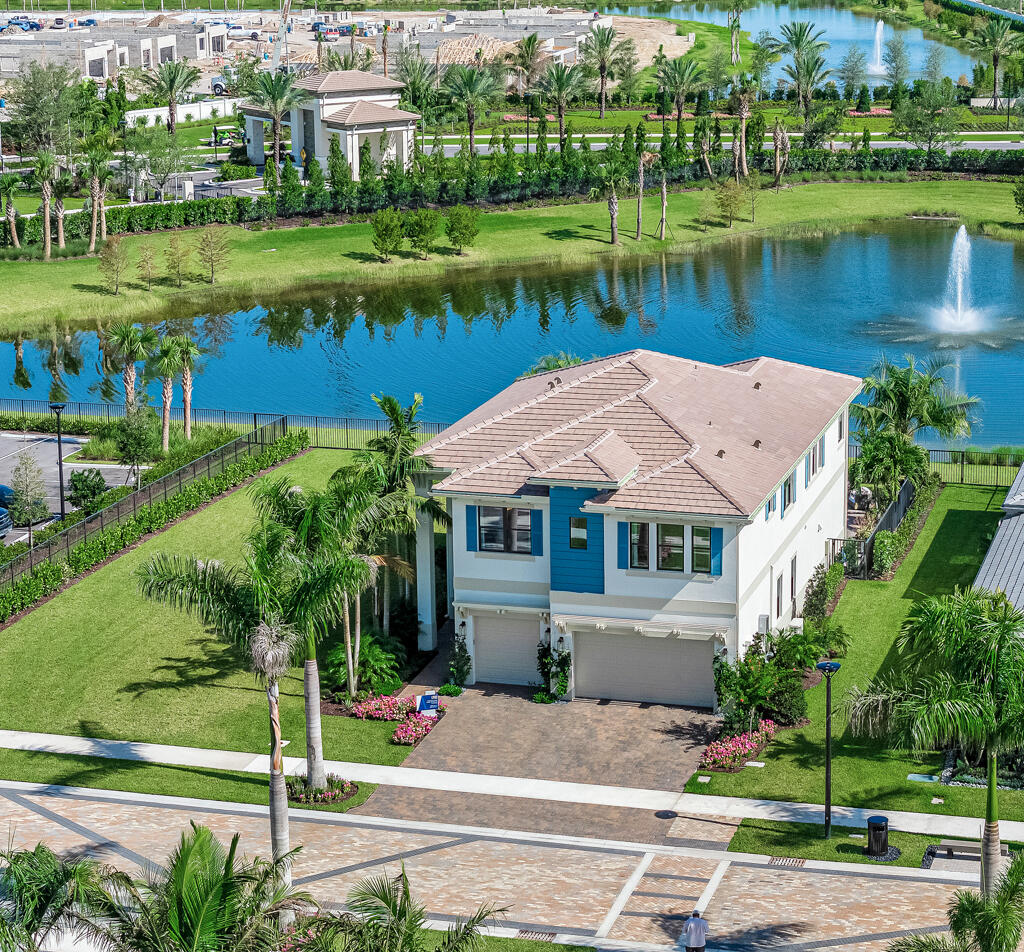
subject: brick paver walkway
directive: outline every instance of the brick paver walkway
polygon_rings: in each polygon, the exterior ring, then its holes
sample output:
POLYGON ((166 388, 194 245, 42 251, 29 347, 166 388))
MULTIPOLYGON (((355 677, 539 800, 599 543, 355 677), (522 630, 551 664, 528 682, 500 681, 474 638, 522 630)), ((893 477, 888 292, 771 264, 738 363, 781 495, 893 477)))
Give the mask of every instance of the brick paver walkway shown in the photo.
MULTIPOLYGON (((352 884, 373 872, 397 871, 402 862, 434 920, 469 913, 484 901, 508 907, 504 929, 548 932, 612 948, 637 949, 637 942, 668 949, 676 943, 684 916, 698 903, 704 904, 714 934, 708 950, 788 948, 802 952, 826 944, 853 952, 882 952, 889 938, 908 929, 942 929, 947 899, 963 878, 947 874, 811 863, 797 870, 768 865, 768 858, 688 848, 470 828, 457 825, 293 811, 291 843, 303 846, 294 863, 295 881, 327 905, 340 905, 352 884)), ((211 826, 222 838, 239 831, 245 852, 267 854, 269 831, 264 809, 242 805, 181 801, 81 789, 69 791, 0 782, 0 836, 9 837, 15 847, 31 846, 41 839, 57 850, 91 854, 128 869, 164 858, 191 820, 211 826)), ((431 813, 443 815, 445 795, 431 813)))

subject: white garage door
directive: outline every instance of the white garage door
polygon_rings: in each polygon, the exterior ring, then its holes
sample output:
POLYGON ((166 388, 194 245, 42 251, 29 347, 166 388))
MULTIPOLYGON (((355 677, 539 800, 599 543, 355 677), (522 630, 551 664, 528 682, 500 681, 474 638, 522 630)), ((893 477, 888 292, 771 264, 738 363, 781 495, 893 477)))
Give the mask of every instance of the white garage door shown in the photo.
POLYGON ((537 669, 537 649, 540 631, 537 616, 527 616, 509 613, 504 615, 490 614, 475 615, 473 620, 475 671, 477 681, 513 684, 526 684, 539 682, 539 675, 537 669))
POLYGON ((574 636, 574 667, 576 696, 711 707, 715 704, 712 660, 713 648, 711 641, 699 641, 668 637, 663 638, 604 632, 577 632, 574 636))

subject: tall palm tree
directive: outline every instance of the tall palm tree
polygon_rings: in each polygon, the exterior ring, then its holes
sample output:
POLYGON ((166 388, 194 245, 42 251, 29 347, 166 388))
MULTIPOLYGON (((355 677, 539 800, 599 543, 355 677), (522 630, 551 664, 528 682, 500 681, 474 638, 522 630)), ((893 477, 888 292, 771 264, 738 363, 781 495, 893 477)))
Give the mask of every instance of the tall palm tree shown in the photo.
POLYGON ((730 0, 728 15, 728 24, 730 31, 731 62, 734 67, 740 63, 741 14, 749 6, 749 0, 730 0))
MULTIPOLYGON (((741 174, 745 179, 749 173, 747 159, 747 146, 746 127, 751 115, 752 106, 756 99, 758 90, 755 85, 747 81, 745 77, 741 77, 738 81, 734 83, 730 97, 730 111, 739 118, 739 139, 737 155, 737 179, 741 174)), ((756 145, 760 149, 761 143, 756 145)))
POLYGON ((0 175, 0 200, 5 204, 5 214, 12 245, 16 248, 22 247, 17 233, 16 222, 17 214, 15 204, 15 198, 21 187, 21 178, 15 173, 8 172, 0 175))
POLYGON ((80 917, 97 894, 99 867, 91 861, 61 857, 40 842, 31 850, 8 850, 0 853, 0 949, 34 952, 49 944, 50 937, 80 937, 84 931, 80 917))
POLYGON ((543 99, 555 106, 558 118, 559 138, 560 151, 565 151, 565 114, 572 102, 582 97, 586 90, 586 78, 581 67, 559 63, 551 63, 537 81, 536 88, 543 99))
POLYGON ((961 889, 954 893, 947 910, 949 934, 911 935, 891 941, 887 947, 887 952, 1017 952, 1024 930, 1024 854, 1017 853, 1007 867, 1000 875, 990 896, 980 895, 972 889, 961 889))
POLYGON ((108 342, 120 355, 123 361, 122 375, 126 408, 135 405, 136 363, 146 359, 158 344, 158 335, 152 327, 139 327, 126 320, 111 326, 107 337, 108 342))
POLYGON ((261 70, 258 74, 251 95, 251 102, 269 115, 272 124, 273 146, 273 159, 275 167, 279 165, 281 160, 281 126, 283 119, 308 98, 308 93, 295 85, 296 78, 295 74, 261 70))
POLYGON ((614 27, 593 26, 590 31, 583 46, 582 55, 582 65, 597 77, 599 82, 600 119, 605 117, 607 86, 609 79, 615 79, 617 74, 626 64, 631 57, 634 45, 631 39, 618 40, 614 27))
POLYGON ((949 361, 934 358, 919 366, 912 355, 906 355, 907 366, 898 366, 883 356, 864 380, 863 392, 868 402, 853 405, 851 409, 854 420, 863 428, 875 430, 892 430, 910 439, 922 431, 931 430, 938 436, 947 440, 970 436, 971 430, 971 413, 980 403, 980 399, 951 391, 942 376, 942 371, 949 366, 949 361))
POLYGON ((783 67, 783 71, 795 89, 797 101, 804 119, 805 130, 810 121, 814 89, 826 81, 832 70, 826 67, 824 57, 819 52, 808 52, 783 67))
POLYGON ((107 237, 106 199, 107 187, 113 173, 109 164, 103 164, 97 171, 96 177, 98 189, 99 236, 101 241, 106 241, 107 237))
POLYGON ((475 154, 475 129, 478 110, 484 109, 499 91, 499 86, 492 71, 455 64, 446 71, 444 78, 444 90, 453 102, 460 103, 466 109, 470 155, 475 154))
POLYGON ((246 535, 240 566, 227 567, 216 561, 204 561, 193 555, 156 554, 138 573, 139 588, 143 596, 186 612, 217 632, 218 636, 244 650, 252 668, 266 686, 271 732, 270 794, 273 855, 276 862, 288 855, 288 817, 281 742, 278 681, 293 663, 300 635, 315 619, 337 617, 341 592, 352 583, 349 564, 342 561, 312 558, 299 550, 288 528, 262 518, 246 535))
POLYGON ((43 254, 44 260, 49 260, 51 256, 51 208, 53 179, 56 173, 56 157, 53 152, 44 150, 39 152, 36 157, 33 177, 36 184, 40 189, 42 200, 42 220, 43 254))
POLYGON ((619 206, 618 191, 628 185, 629 177, 618 163, 611 162, 600 165, 597 184, 591 189, 590 196, 595 199, 606 198, 610 220, 610 244, 619 245, 618 230, 618 214, 619 206))
POLYGON ((52 184, 52 190, 54 205, 54 213, 56 218, 58 247, 62 249, 66 247, 64 226, 65 222, 65 199, 72 193, 74 184, 70 172, 66 169, 62 169, 54 178, 52 184))
POLYGON ((186 441, 191 439, 191 426, 193 385, 195 362, 201 355, 200 349, 194 340, 187 334, 181 334, 174 339, 179 352, 183 402, 183 419, 184 437, 186 441))
POLYGON ((513 49, 505 54, 504 60, 517 75, 519 92, 520 96, 525 95, 526 90, 534 84, 540 71, 541 57, 540 41, 538 33, 534 32, 517 41, 513 49))
POLYGON ((1020 50, 1022 43, 1020 36, 1012 31, 1012 23, 1004 17, 991 17, 986 19, 983 27, 977 31, 971 42, 972 49, 979 54, 988 55, 991 59, 994 71, 992 108, 998 108, 999 90, 999 70, 1002 59, 1020 50))
POLYGON ((407 46, 400 49, 396 58, 395 76, 405 85, 404 96, 413 107, 421 111, 433 102, 437 81, 436 70, 433 64, 422 56, 418 47, 407 46))
POLYGON ((182 367, 181 353, 177 340, 172 337, 165 337, 159 341, 155 351, 152 355, 153 367, 162 384, 162 449, 165 454, 169 451, 169 437, 171 409, 173 398, 173 381, 182 367))
POLYGON ((280 947, 282 936, 277 921, 283 916, 310 909, 313 901, 306 894, 292 890, 287 883, 289 860, 287 855, 268 861, 258 857, 247 859, 239 851, 239 834, 235 833, 226 849, 209 828, 194 824, 182 835, 176 848, 162 864, 153 864, 141 879, 113 870, 104 876, 100 895, 85 918, 88 930, 103 948, 136 952, 209 952, 220 949, 236 952, 263 952, 280 947))
POLYGON ((156 97, 168 100, 168 117, 167 130, 173 135, 176 129, 177 113, 177 105, 198 82, 201 76, 200 69, 189 64, 187 58, 182 60, 162 62, 156 69, 143 73, 141 80, 143 86, 156 97))
POLYGON ((99 207, 102 199, 101 180, 105 170, 109 169, 110 153, 102 149, 93 149, 87 155, 87 160, 84 170, 89 180, 91 215, 89 253, 94 253, 96 244, 99 215, 99 207))
POLYGON ((776 45, 776 52, 780 55, 790 54, 795 62, 811 54, 820 52, 827 47, 828 43, 821 39, 825 34, 825 30, 816 30, 813 22, 803 21, 798 21, 782 25, 780 29, 781 38, 776 45))
POLYGON ((657 76, 659 85, 672 97, 676 111, 676 136, 678 140, 683 133, 683 113, 687 96, 701 87, 705 80, 704 70, 696 60, 683 56, 665 61, 659 69, 657 76))
POLYGON ((853 689, 850 696, 851 729, 858 734, 885 738, 906 749, 922 751, 958 746, 968 756, 978 755, 986 764, 988 785, 982 847, 982 890, 987 898, 995 895, 1000 857, 997 764, 998 754, 1024 747, 1024 614, 1012 606, 1004 596, 979 589, 956 589, 952 595, 934 596, 914 604, 896 644, 897 658, 890 670, 874 679, 865 689, 853 689))

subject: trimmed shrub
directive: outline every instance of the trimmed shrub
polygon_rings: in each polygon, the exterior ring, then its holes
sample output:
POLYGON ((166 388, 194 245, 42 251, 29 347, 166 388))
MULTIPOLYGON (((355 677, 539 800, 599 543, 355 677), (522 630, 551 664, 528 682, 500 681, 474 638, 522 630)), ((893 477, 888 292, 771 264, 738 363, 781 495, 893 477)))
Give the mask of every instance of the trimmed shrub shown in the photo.
POLYGON ((803 723, 808 718, 808 707, 801 674, 798 670, 787 673, 780 678, 774 690, 769 697, 765 709, 767 716, 780 726, 788 727, 803 723))

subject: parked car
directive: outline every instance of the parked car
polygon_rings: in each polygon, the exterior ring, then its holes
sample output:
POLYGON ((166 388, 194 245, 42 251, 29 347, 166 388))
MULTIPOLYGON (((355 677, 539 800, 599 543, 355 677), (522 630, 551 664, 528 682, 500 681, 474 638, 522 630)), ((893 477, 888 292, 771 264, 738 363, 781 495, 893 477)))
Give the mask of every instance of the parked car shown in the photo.
POLYGON ((64 18, 58 17, 53 22, 50 26, 50 29, 59 30, 63 30, 68 28, 67 22, 64 18))
POLYGON ((82 19, 77 21, 79 27, 94 27, 98 26, 98 21, 94 18, 89 18, 82 19))
POLYGON ((221 96, 225 95, 228 89, 227 80, 223 75, 217 75, 211 78, 211 89, 214 95, 221 96))
POLYGON ((9 509, 13 504, 15 495, 13 489, 7 485, 0 484, 0 506, 5 510, 9 509))
POLYGON ((336 27, 327 25, 323 25, 320 30, 317 31, 317 35, 325 42, 332 42, 340 40, 341 35, 340 30, 336 27))
POLYGON ((0 538, 6 537, 13 529, 13 522, 9 513, 6 509, 0 508, 0 538))
POLYGON ((244 27, 233 27, 228 29, 227 36, 230 39, 249 39, 257 41, 261 38, 260 30, 244 27))

